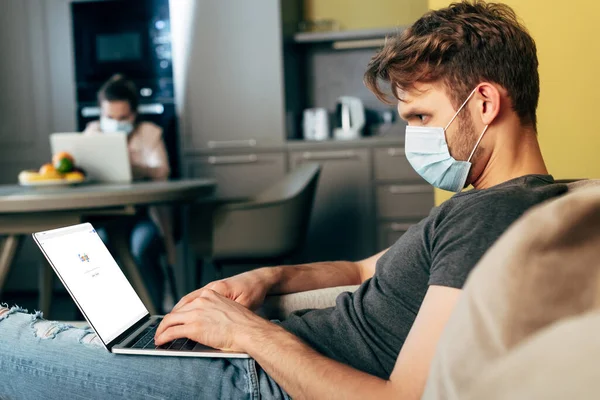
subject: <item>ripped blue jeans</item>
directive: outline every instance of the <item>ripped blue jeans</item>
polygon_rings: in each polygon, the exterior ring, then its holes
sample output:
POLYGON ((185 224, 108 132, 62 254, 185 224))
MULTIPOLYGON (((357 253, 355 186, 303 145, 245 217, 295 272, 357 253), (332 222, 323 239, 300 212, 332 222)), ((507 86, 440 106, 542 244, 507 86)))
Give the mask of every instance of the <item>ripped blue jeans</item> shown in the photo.
POLYGON ((57 322, 45 321, 39 312, 31 314, 17 307, 9 308, 5 305, 0 305, 0 399, 152 399, 289 399, 288 395, 251 359, 223 359, 116 355, 108 352, 91 329, 81 329, 57 322))

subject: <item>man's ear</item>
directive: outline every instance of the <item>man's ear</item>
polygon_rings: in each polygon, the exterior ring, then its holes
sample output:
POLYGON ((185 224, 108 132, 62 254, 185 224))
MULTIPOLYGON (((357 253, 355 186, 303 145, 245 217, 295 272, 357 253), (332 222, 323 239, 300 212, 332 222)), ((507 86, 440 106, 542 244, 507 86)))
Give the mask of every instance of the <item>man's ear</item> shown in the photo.
POLYGON ((479 117, 483 125, 491 125, 500 113, 501 103, 501 95, 497 86, 488 82, 481 82, 477 88, 475 95, 476 113, 473 115, 479 117))

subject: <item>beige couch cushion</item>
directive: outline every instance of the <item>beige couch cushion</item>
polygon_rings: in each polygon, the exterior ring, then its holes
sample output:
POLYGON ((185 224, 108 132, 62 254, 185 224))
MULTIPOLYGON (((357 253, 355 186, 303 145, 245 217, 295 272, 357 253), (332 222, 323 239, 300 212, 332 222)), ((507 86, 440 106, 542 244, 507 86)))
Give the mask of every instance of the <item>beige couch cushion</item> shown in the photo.
POLYGON ((578 399, 598 399, 600 395, 600 379, 598 379, 598 361, 600 354, 600 312, 596 310, 579 316, 563 319, 525 340, 508 353, 485 368, 472 384, 465 396, 460 399, 471 400, 537 399, 550 400, 578 399))
MULTIPOLYGON (((491 370, 502 372, 503 361, 515 355, 518 347, 546 334, 556 321, 569 317, 575 317, 596 309, 600 304, 600 186, 581 189, 533 209, 513 225, 484 256, 467 281, 463 294, 439 342, 424 395, 424 399, 464 399, 472 389, 485 394, 485 387, 473 388, 474 384, 485 381, 490 385, 494 378, 501 379, 500 375, 489 375, 491 370)), ((534 345, 524 353, 531 357, 542 356, 554 348, 534 345)), ((546 337, 544 343, 552 343, 554 336, 546 337)), ((503 398, 522 398, 509 396, 510 387, 503 398)), ((530 368, 535 365, 535 360, 528 360, 530 368)), ((570 332, 567 328, 561 335, 566 335, 570 332)), ((594 181, 585 184, 594 186, 594 181)), ((521 374, 529 373, 522 369, 521 374)))
POLYGON ((335 306, 336 299, 342 292, 353 292, 360 286, 342 286, 308 291, 278 296, 270 296, 266 298, 265 302, 259 311, 259 314, 271 319, 285 320, 292 312, 305 309, 321 309, 335 306))

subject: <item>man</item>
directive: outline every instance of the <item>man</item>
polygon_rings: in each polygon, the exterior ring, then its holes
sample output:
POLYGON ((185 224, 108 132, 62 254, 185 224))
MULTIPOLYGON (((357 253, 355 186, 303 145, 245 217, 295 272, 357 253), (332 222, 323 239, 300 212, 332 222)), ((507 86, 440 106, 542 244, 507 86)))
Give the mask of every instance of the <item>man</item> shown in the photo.
MULTIPOLYGON (((474 189, 454 196, 411 229, 390 249, 360 262, 332 262, 277 268, 264 268, 213 283, 184 297, 160 325, 155 340, 159 345, 184 336, 214 347, 244 351, 254 358, 248 361, 168 360, 114 356, 97 349, 86 350, 79 360, 95 357, 93 366, 56 368, 64 376, 88 377, 90 385, 122 380, 129 396, 147 392, 155 396, 192 396, 208 398, 258 397, 275 398, 370 398, 418 399, 423 391, 430 363, 439 337, 461 292, 465 278, 482 255, 510 224, 532 206, 567 191, 548 175, 536 138, 536 111, 539 89, 535 43, 507 6, 471 1, 428 13, 397 38, 389 41, 372 60, 366 73, 366 83, 382 100, 387 98, 379 80, 389 81, 400 114, 408 123, 405 148, 409 161, 426 180, 437 187, 457 191, 472 183, 474 189), (308 311, 277 324, 264 320, 249 310, 259 306, 267 294, 279 294, 349 284, 362 284, 354 294, 340 294, 335 308, 308 311), (108 362, 119 374, 110 374, 95 365, 108 362)), ((0 368, 24 383, 27 391, 42 384, 44 374, 17 375, 20 365, 48 366, 47 348, 61 344, 36 345, 24 355, 15 355, 9 346, 0 345, 0 368)), ((21 320, 25 315, 14 312, 0 324, 0 337, 26 345, 25 337, 31 330, 21 320), (18 320, 6 327, 11 318, 18 320)), ((63 391, 84 386, 76 381, 63 384, 63 391)), ((60 335, 74 336, 70 329, 46 342, 60 343, 60 335)), ((83 351, 81 346, 70 345, 68 352, 83 351)))

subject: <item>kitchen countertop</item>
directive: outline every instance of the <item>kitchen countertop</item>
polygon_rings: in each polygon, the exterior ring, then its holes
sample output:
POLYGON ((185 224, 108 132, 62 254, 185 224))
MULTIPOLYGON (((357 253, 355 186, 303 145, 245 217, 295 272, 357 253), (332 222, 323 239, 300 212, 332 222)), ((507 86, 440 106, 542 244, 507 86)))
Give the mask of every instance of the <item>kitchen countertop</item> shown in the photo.
POLYGON ((391 135, 380 136, 364 137, 354 140, 332 140, 319 141, 297 140, 289 140, 279 145, 276 144, 242 148, 228 149, 198 149, 185 151, 185 156, 200 156, 217 153, 222 154, 231 154, 266 153, 296 151, 327 151, 348 149, 381 147, 394 146, 403 146, 404 142, 404 136, 397 134, 389 134, 391 135))

